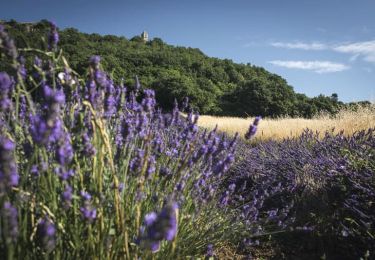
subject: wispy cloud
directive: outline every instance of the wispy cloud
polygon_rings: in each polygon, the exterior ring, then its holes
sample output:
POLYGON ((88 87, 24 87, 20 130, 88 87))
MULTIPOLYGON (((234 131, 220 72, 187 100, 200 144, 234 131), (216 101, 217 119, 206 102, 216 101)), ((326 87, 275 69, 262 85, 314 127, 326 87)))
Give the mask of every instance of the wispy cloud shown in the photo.
POLYGON ((329 61, 289 61, 276 60, 272 61, 268 62, 276 66, 288 68, 293 69, 309 70, 318 73, 327 73, 338 72, 346 70, 350 68, 350 67, 344 64, 331 62, 329 61))
POLYGON ((335 51, 343 53, 347 53, 363 57, 364 60, 368 62, 375 63, 375 40, 372 41, 356 42, 355 43, 343 44, 338 45, 332 48, 335 51))
POLYGON ((359 57, 368 62, 375 63, 375 40, 370 41, 365 41, 349 43, 332 44, 328 44, 319 42, 305 43, 307 42, 273 42, 269 45, 280 48, 292 49, 309 50, 329 50, 341 53, 351 54, 351 57, 349 59, 350 62, 356 61, 359 57))
POLYGON ((272 42, 271 45, 275 47, 291 49, 311 50, 324 50, 328 48, 328 46, 322 43, 316 42, 311 43, 297 42, 272 42))

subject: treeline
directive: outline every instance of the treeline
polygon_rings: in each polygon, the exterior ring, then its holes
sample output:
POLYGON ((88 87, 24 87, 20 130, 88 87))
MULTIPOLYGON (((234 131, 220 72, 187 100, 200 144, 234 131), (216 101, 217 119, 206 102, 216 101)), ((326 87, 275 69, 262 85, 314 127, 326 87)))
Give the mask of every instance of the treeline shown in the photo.
MULTIPOLYGON (((189 97, 191 105, 202 114, 241 116, 250 116, 257 115, 273 117, 284 116, 302 116, 308 118, 320 112, 325 111, 333 114, 346 104, 339 101, 336 93, 331 96, 318 95, 318 97, 310 98, 303 94, 295 93, 292 87, 283 78, 264 69, 250 64, 239 64, 227 59, 221 59, 208 57, 198 49, 172 46, 167 44, 157 37, 145 43, 139 35, 131 39, 110 35, 88 34, 80 32, 72 27, 59 32, 60 36, 59 46, 70 62, 69 66, 79 73, 85 73, 89 57, 93 55, 101 55, 102 63, 106 71, 111 71, 111 75, 115 82, 119 83, 123 80, 125 84, 131 88, 134 84, 134 75, 138 76, 143 87, 151 88, 156 90, 159 104, 163 109, 171 109, 175 98, 181 102, 184 97, 189 97)), ((45 38, 49 29, 49 24, 46 19, 34 24, 17 23, 16 21, 6 21, 6 28, 15 40, 18 47, 23 48, 47 48, 45 38)))

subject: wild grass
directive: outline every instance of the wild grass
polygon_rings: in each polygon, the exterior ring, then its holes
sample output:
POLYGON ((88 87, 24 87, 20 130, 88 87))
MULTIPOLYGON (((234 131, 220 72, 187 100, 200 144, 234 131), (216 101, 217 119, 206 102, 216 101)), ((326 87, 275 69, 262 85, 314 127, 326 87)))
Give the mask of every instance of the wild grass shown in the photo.
MULTIPOLYGON (((334 129, 334 133, 338 133, 343 130, 346 136, 350 136, 355 132, 366 129, 375 127, 375 105, 368 107, 359 107, 354 110, 344 109, 334 116, 322 114, 311 119, 301 118, 290 118, 286 117, 274 119, 266 118, 262 120, 258 127, 258 131, 255 140, 281 140, 287 137, 299 137, 303 132, 303 130, 307 128, 313 131, 318 131, 322 137, 325 132, 334 129)), ((229 135, 233 135, 237 132, 243 137, 249 125, 255 118, 220 117, 202 115, 199 119, 198 125, 204 128, 212 129, 217 124, 219 130, 228 134, 229 135)))

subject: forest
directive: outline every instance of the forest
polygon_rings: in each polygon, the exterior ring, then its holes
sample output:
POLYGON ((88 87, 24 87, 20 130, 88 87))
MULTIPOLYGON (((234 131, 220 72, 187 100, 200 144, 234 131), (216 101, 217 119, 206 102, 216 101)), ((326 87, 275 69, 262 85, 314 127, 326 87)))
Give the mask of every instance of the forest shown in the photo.
MULTIPOLYGON (((187 96, 190 100, 191 106, 201 114, 225 116, 236 116, 243 117, 250 116, 277 117, 285 116, 310 118, 317 114, 324 112, 334 114, 345 106, 352 106, 356 104, 345 104, 339 100, 338 96, 335 92, 330 96, 321 95, 311 98, 304 94, 298 93, 280 76, 269 72, 261 67, 250 64, 237 64, 231 60, 209 57, 197 48, 174 46, 168 44, 158 37, 145 42, 139 35, 129 39, 121 36, 92 34, 83 33, 74 28, 59 30, 60 39, 59 46, 65 56, 70 62, 71 68, 79 74, 83 76, 88 65, 89 56, 97 55, 103 58, 102 67, 108 71, 116 84, 125 84, 130 90, 137 84, 154 90, 158 92, 157 102, 165 110, 172 110, 175 98, 179 103, 187 96)), ((12 20, 5 23, 10 35, 20 49, 47 49, 45 36, 49 29, 49 24, 46 19, 36 23, 20 23, 12 20)), ((7 71, 3 64, 7 63, 2 60, 0 66, 0 70, 7 71)), ((29 57, 24 57, 27 64, 34 63, 29 57)), ((370 103, 365 101, 360 103, 365 105, 370 103)))

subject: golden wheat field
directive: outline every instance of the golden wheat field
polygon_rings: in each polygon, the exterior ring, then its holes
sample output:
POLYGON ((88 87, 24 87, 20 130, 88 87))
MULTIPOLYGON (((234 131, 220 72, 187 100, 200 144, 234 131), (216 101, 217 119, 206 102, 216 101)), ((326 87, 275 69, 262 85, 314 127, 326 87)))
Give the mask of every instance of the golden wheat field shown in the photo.
MULTIPOLYGON (((323 114, 312 119, 298 118, 284 118, 270 119, 266 118, 261 121, 258 128, 256 139, 265 140, 271 139, 278 140, 288 137, 294 137, 298 136, 307 128, 318 132, 322 135, 327 131, 331 131, 334 127, 334 132, 336 133, 343 130, 345 134, 350 135, 355 132, 361 130, 375 127, 375 106, 370 107, 360 108, 357 111, 343 110, 339 112, 336 116, 332 117, 323 114)), ((219 131, 225 132, 230 135, 234 135, 237 131, 242 136, 244 135, 254 118, 219 117, 202 115, 204 116, 199 116, 198 125, 205 128, 212 129, 217 123, 219 131)))

